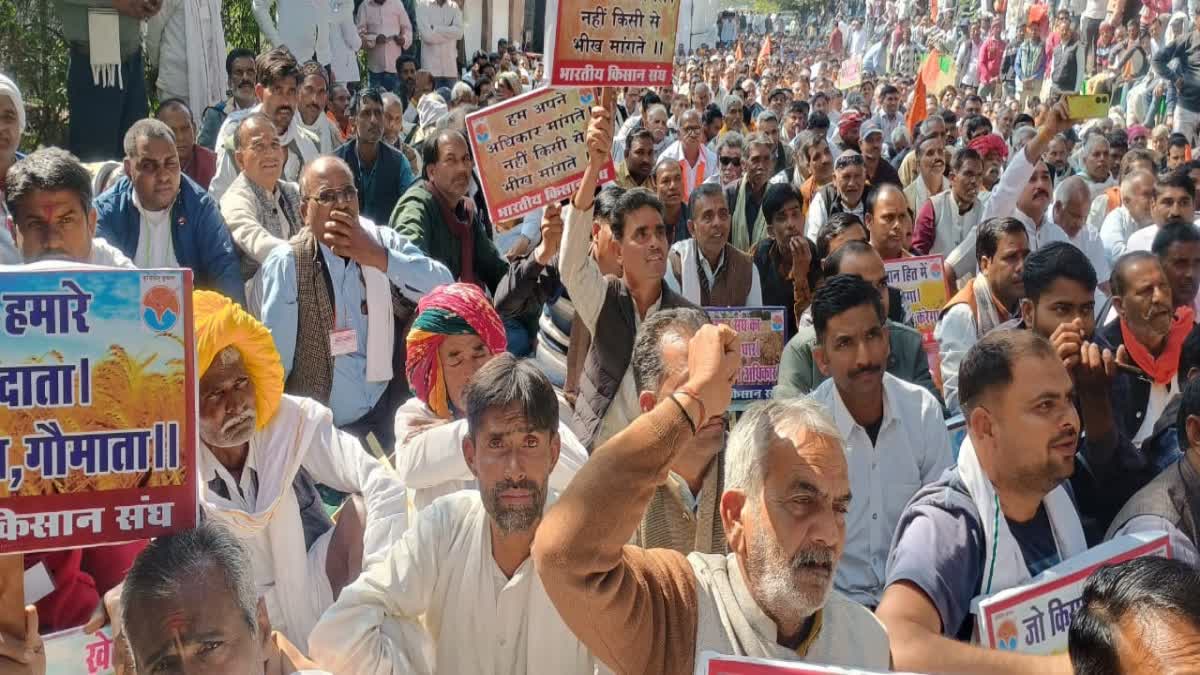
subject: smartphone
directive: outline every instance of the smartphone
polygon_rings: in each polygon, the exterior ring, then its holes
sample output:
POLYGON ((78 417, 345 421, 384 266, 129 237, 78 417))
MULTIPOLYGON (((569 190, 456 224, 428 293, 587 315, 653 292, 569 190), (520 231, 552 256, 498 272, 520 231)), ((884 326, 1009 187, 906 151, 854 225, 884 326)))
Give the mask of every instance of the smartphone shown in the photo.
POLYGON ((1064 97, 1067 103, 1069 118, 1077 120, 1103 118, 1107 116, 1110 106, 1110 96, 1106 94, 1071 94, 1064 97))

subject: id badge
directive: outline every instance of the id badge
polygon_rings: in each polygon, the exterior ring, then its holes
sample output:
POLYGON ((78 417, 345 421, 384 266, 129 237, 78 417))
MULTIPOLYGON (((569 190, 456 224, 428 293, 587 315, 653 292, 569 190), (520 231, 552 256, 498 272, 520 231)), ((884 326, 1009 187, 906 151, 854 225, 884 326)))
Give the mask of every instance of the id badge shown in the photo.
POLYGON ((348 328, 331 331, 329 335, 331 356, 335 357, 343 355, 355 353, 358 349, 356 330, 348 328))

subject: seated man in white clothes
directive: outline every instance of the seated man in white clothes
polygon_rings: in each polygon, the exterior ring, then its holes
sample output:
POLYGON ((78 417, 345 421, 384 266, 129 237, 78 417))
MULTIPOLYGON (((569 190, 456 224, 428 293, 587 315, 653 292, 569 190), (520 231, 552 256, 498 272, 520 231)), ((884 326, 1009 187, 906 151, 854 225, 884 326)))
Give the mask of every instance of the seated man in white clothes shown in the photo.
POLYGON ((303 651, 310 631, 344 586, 356 578, 372 555, 380 555, 406 528, 406 495, 402 484, 385 464, 371 456, 354 437, 334 427, 330 410, 312 399, 284 395, 283 367, 268 329, 223 295, 197 290, 193 295, 199 381, 199 473, 203 513, 207 519, 225 524, 253 553, 253 582, 263 597, 270 623, 303 651), (334 525, 326 514, 316 484, 351 494, 334 525))
POLYGON ((704 184, 694 189, 688 203, 688 229, 691 236, 672 245, 668 258, 669 263, 665 278, 666 286, 698 306, 758 306, 762 304, 762 293, 758 271, 750 255, 730 244, 731 214, 726 198, 719 185, 704 184))
POLYGON ((813 354, 821 370, 830 377, 809 395, 827 407, 845 442, 852 494, 856 496, 846 517, 846 548, 837 569, 835 588, 853 600, 870 608, 877 606, 884 587, 887 556, 893 533, 906 504, 921 487, 933 482, 954 462, 940 402, 929 392, 885 372, 889 354, 888 328, 878 288, 856 275, 835 275, 824 282, 814 295, 812 313, 818 342, 813 354))
POLYGON ((133 263, 119 250, 103 239, 95 237, 97 212, 92 203, 91 176, 83 165, 72 155, 64 150, 52 147, 39 150, 18 161, 7 172, 4 194, 7 209, 15 227, 15 241, 19 255, 27 263, 45 260, 61 260, 113 267, 134 268, 133 263))
POLYGON ((463 397, 468 429, 461 442, 461 454, 481 489, 458 492, 436 500, 393 545, 385 558, 370 566, 324 615, 308 639, 314 659, 332 672, 362 675, 460 673, 592 675, 597 662, 583 643, 567 627, 546 594, 529 552, 545 508, 554 498, 547 482, 560 456, 558 405, 552 385, 533 364, 504 353, 481 367, 467 384, 463 397))
MULTIPOLYGON (((477 285, 456 283, 438 287, 421 299, 407 340, 406 371, 414 396, 401 405, 395 416, 396 448, 393 463, 400 478, 411 492, 412 506, 419 511, 430 505, 438 497, 475 486, 475 478, 460 449, 468 431, 465 396, 467 382, 482 366, 504 351, 506 346, 504 328, 497 313, 477 285)), ((551 489, 563 489, 587 457, 587 453, 566 425, 559 423, 558 432, 562 445, 562 457, 549 478, 551 489)))
POLYGON ((1152 211, 1155 200, 1155 176, 1147 171, 1137 171, 1122 179, 1120 186, 1121 205, 1107 215, 1100 229, 1100 236, 1109 260, 1110 264, 1125 252, 1129 238, 1135 232, 1153 224, 1152 211))

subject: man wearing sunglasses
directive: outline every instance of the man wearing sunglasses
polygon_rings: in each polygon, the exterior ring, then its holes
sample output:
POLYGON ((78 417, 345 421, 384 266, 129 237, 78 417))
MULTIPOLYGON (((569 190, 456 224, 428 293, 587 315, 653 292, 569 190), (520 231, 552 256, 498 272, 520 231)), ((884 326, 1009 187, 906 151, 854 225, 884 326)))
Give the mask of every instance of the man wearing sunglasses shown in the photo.
POLYGON ((454 282, 449 270, 391 229, 360 220, 358 195, 352 171, 342 159, 325 156, 306 166, 300 180, 302 230, 284 246, 276 247, 263 264, 262 322, 270 329, 284 368, 286 393, 312 398, 332 409, 334 425, 362 440, 371 432, 383 448, 391 448, 394 440, 394 414, 408 388, 403 375, 405 351, 394 343, 403 337, 400 325, 420 298, 439 285, 454 282))

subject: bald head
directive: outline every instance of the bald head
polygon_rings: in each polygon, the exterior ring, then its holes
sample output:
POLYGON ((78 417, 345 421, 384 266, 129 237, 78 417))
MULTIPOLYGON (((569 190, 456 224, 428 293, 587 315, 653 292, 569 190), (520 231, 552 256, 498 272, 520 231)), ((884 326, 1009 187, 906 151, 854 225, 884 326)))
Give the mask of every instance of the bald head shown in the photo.
POLYGON ((358 224, 359 206, 353 175, 348 165, 336 156, 322 156, 305 166, 300 178, 300 187, 302 199, 301 214, 303 220, 320 242, 330 221, 349 221, 343 224, 358 224))
POLYGON ((1081 176, 1069 176, 1061 182, 1056 189, 1054 195, 1053 220, 1071 237, 1075 237, 1085 224, 1091 201, 1090 189, 1081 176))
POLYGON ((1152 211, 1155 195, 1155 175, 1146 170, 1138 170, 1129 174, 1122 180, 1120 188, 1122 204, 1139 225, 1144 226, 1152 223, 1152 211))

